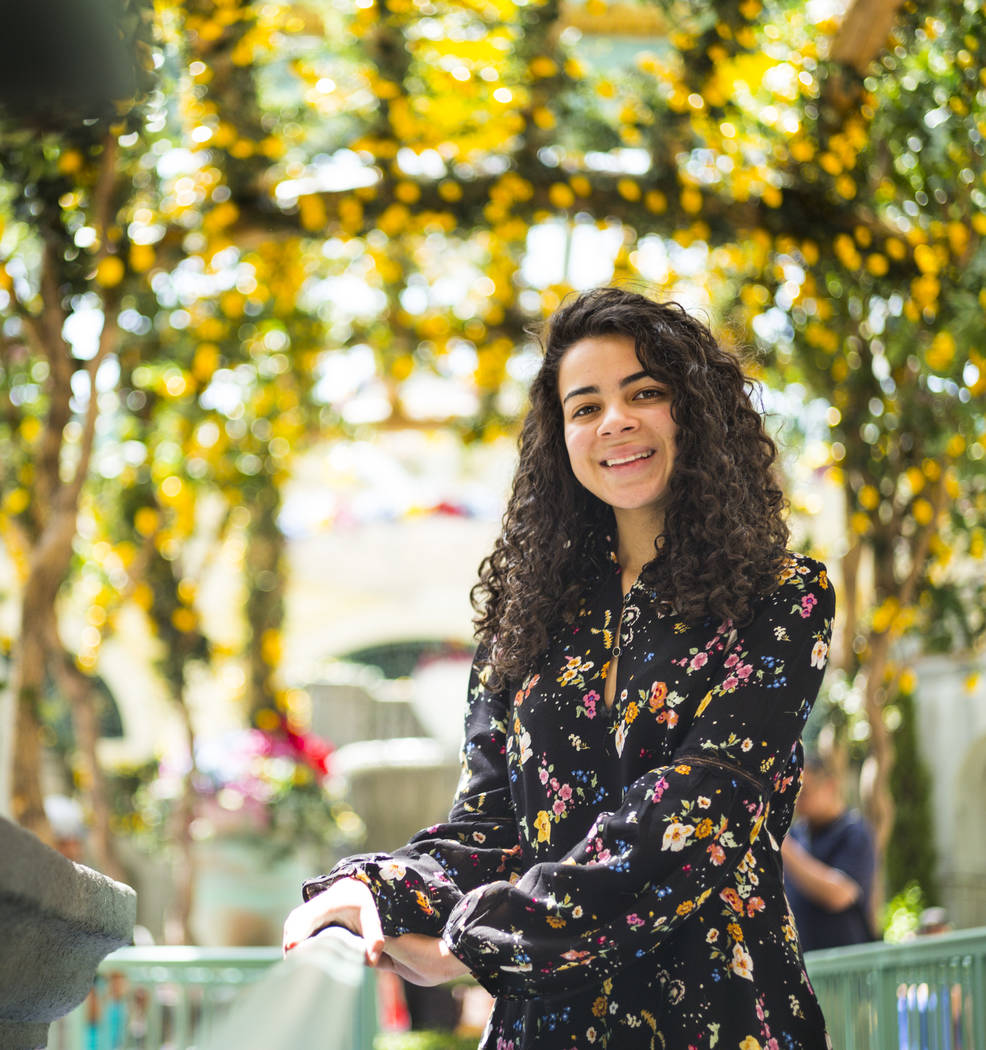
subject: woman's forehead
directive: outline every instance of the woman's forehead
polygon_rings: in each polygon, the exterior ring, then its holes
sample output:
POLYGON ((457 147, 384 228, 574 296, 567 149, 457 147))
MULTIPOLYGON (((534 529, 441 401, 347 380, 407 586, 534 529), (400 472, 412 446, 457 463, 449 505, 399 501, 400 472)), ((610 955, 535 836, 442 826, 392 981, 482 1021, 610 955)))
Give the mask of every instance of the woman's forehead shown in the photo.
POLYGON ((557 367, 558 374, 589 370, 604 372, 610 374, 628 368, 637 371, 641 370, 657 378, 667 378, 669 371, 660 354, 649 352, 636 343, 633 337, 622 333, 587 336, 572 343, 562 354, 557 367))

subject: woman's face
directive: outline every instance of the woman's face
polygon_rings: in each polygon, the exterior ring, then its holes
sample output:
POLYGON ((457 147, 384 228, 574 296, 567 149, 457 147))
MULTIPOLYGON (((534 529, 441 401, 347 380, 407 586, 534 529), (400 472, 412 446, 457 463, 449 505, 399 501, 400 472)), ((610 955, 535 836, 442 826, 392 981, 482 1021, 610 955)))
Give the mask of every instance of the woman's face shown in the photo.
POLYGON ((664 510, 675 457, 676 426, 671 414, 671 392, 667 385, 646 374, 636 355, 634 340, 628 336, 615 334, 589 337, 574 343, 561 358, 558 376, 558 391, 563 413, 565 442, 574 476, 589 491, 614 508, 618 526, 630 516, 653 518, 658 532, 663 528, 664 510))

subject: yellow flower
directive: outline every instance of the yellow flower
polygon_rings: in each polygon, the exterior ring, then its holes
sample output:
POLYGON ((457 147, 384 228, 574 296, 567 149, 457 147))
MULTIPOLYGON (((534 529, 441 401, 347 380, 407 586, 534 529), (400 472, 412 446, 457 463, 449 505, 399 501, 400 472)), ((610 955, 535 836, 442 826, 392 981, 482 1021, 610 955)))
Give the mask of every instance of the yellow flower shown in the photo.
POLYGON ((555 62, 549 57, 545 55, 539 55, 532 60, 529 66, 529 71, 534 77, 545 78, 553 76, 558 72, 558 68, 555 62))
POLYGON ((155 260, 155 254, 154 250, 150 245, 138 244, 131 244, 129 252, 129 257, 131 268, 137 272, 143 273, 150 269, 153 265, 155 260))
POLYGON ((98 264, 95 276, 96 282, 103 287, 109 288, 115 286, 121 282, 125 273, 125 266, 118 256, 105 256, 98 264))
POLYGON ((80 171, 84 163, 84 158, 81 152, 77 150, 72 149, 64 151, 59 157, 58 162, 59 171, 63 174, 70 175, 75 174, 80 171))
POLYGON ((864 535, 871 529, 871 522, 868 516, 861 512, 855 512, 851 517, 850 522, 851 528, 854 533, 858 535, 864 535))
POLYGON ((592 1012, 594 1016, 601 1017, 605 1015, 607 1007, 607 1001, 605 997, 600 996, 595 999, 592 1006, 592 1012))
POLYGON ((891 597, 887 599, 874 611, 872 619, 872 629, 877 633, 885 633, 890 627, 899 610, 899 604, 896 599, 891 597))
POLYGON ((271 731, 277 728, 280 723, 280 719, 276 712, 269 708, 263 708, 255 715, 255 721, 258 728, 265 731, 271 731))
POLYGON ((936 274, 940 269, 940 262, 937 253, 934 248, 926 244, 918 244, 914 250, 914 259, 915 263, 922 272, 928 274, 936 274))
POLYGON ((644 203, 648 210, 656 214, 663 214, 667 209, 667 198, 660 190, 649 190, 645 196, 644 203))
POLYGON ((534 826, 538 832, 538 842, 550 842, 551 828, 550 816, 547 811, 541 809, 538 813, 534 821, 534 826))
POLYGON ((150 507, 142 507, 134 514, 134 524, 138 532, 145 537, 150 535, 156 531, 160 524, 160 517, 157 511, 150 507))
POLYGON ((934 520, 934 509, 932 505, 928 500, 922 498, 915 501, 912 512, 915 520, 921 525, 928 525, 934 520))
POLYGON ((196 629, 198 622, 198 618, 193 610, 186 608, 178 608, 172 613, 171 620, 176 629, 183 633, 189 633, 196 629))
POLYGON ((956 342, 954 336, 949 331, 942 331, 936 335, 925 354, 925 358, 928 365, 934 371, 941 372, 948 368, 954 358, 956 349, 956 342))
POLYGON ((965 438, 961 435, 956 434, 951 437, 946 447, 946 454, 952 458, 956 458, 962 454, 966 448, 966 443, 965 438))
POLYGON ((549 189, 549 199, 554 207, 561 209, 566 209, 572 206, 575 200, 575 195, 570 186, 564 183, 553 183, 549 189))
POLYGON ((531 116, 536 126, 542 129, 549 129, 555 126, 556 122, 554 114, 546 106, 539 106, 533 110, 531 116))
POLYGON ((701 192, 695 188, 690 186, 683 189, 680 196, 681 206, 686 213, 694 215, 701 211, 703 200, 701 192))
POLYGON ((865 509, 871 511, 876 509, 880 503, 880 495, 878 490, 872 485, 864 485, 859 494, 859 503, 865 509))

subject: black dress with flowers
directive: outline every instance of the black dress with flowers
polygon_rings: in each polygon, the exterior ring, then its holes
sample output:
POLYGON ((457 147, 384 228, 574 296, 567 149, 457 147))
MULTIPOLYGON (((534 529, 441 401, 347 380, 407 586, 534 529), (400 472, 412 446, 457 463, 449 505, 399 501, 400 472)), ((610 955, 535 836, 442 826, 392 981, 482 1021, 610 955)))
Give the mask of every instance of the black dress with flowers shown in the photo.
POLYGON ((623 599, 618 566, 589 581, 578 618, 556 634, 538 673, 503 693, 487 689, 482 661, 475 663, 470 684, 462 776, 448 822, 426 829, 394 853, 350 857, 304 888, 306 899, 346 874, 371 886, 386 935, 414 932, 440 936, 497 1000, 481 1046, 486 1050, 608 1047, 612 1050, 818 1050, 831 1046, 807 974, 783 890, 780 843, 789 826, 802 765, 801 732, 822 680, 831 632, 835 596, 822 565, 802 556, 790 556, 776 591, 762 598, 750 625, 683 623, 639 579, 623 599), (601 696, 622 609, 616 700, 608 711, 601 696))

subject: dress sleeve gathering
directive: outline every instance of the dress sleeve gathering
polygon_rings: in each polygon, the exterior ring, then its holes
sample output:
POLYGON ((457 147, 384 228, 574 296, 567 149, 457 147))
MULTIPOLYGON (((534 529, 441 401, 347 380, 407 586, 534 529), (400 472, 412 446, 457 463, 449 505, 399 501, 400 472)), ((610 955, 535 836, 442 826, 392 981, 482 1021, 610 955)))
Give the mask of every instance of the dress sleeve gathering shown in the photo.
MULTIPOLYGON (((727 880, 753 867, 751 848, 762 832, 775 782, 783 775, 820 685, 826 661, 834 611, 834 593, 823 568, 806 560, 792 563, 749 625, 729 631, 708 690, 697 705, 692 723, 672 758, 629 784, 616 811, 600 813, 586 836, 559 861, 537 863, 514 881, 493 874, 489 863, 447 915, 443 935, 451 950, 495 996, 527 998, 571 991, 604 979, 651 952, 714 893, 740 918, 764 906, 754 891, 743 898, 727 880)), ((742 943, 734 944, 731 966, 741 977, 750 963, 742 943)), ((505 834, 504 801, 496 796, 491 827, 505 834)), ((470 851, 465 840, 455 862, 461 865, 470 851)), ((512 829, 499 843, 501 850, 517 837, 512 829)), ((480 804, 470 788, 465 799, 480 804)), ((500 788, 506 790, 500 758, 500 788)), ((491 816, 484 810, 484 834, 491 816)), ((687 673, 688 656, 680 664, 687 673)))
POLYGON ((373 893, 385 936, 395 936, 413 932, 439 937, 454 906, 466 891, 483 884, 516 878, 522 868, 521 850, 506 769, 506 695, 487 688, 487 662, 478 652, 470 676, 460 779, 448 820, 419 832, 403 847, 391 854, 373 853, 346 857, 327 875, 306 882, 302 891, 306 901, 343 877, 355 877, 367 884, 373 893))

